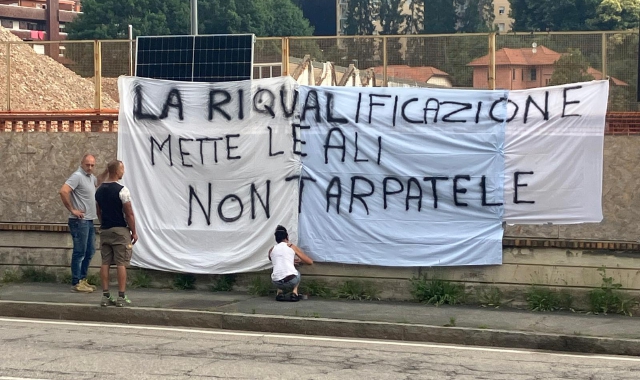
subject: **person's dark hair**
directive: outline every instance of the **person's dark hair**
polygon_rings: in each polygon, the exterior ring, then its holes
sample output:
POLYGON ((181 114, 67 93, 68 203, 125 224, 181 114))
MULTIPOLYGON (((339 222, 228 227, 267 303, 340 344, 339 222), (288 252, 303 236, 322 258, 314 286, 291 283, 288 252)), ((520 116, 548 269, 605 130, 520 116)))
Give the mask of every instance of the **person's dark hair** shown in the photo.
POLYGON ((286 230, 276 230, 275 235, 275 239, 278 244, 286 239, 288 239, 288 234, 286 230))
POLYGON ((279 224, 276 228, 276 231, 282 231, 287 232, 287 230, 284 226, 280 225, 279 224))

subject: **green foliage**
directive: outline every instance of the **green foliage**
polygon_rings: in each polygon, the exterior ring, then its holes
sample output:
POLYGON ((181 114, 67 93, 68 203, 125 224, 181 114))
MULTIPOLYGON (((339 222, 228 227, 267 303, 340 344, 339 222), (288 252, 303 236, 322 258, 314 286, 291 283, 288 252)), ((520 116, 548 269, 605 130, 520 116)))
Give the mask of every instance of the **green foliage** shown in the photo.
POLYGON ((458 5, 457 8, 461 10, 457 19, 456 25, 459 25, 456 29, 457 32, 471 33, 488 32, 493 29, 493 22, 495 18, 492 0, 457 0, 458 5))
POLYGON ((525 293, 527 302, 530 310, 535 311, 551 311, 565 309, 571 310, 572 299, 571 295, 565 292, 556 292, 548 288, 543 288, 538 286, 532 285, 530 289, 525 293))
POLYGON ((450 0, 433 0, 424 2, 424 24, 420 26, 424 31, 425 34, 444 34, 455 33, 456 29, 456 22, 457 16, 454 1, 450 0))
POLYGON ((89 273, 86 278, 87 282, 91 285, 97 286, 101 285, 101 281, 99 273, 89 273))
POLYGON ((20 268, 21 275, 20 276, 20 281, 25 282, 53 283, 57 282, 57 278, 55 273, 50 272, 45 268, 41 268, 29 265, 20 268))
POLYGON ((174 278, 174 282, 173 285, 174 289, 185 290, 192 290, 196 288, 195 286, 196 278, 193 274, 177 273, 174 278))
POLYGON ((250 294, 258 296, 266 296, 270 294, 274 293, 272 282, 266 278, 262 276, 255 276, 252 280, 249 286, 248 291, 250 294))
POLYGON ((188 34, 190 29, 190 11, 189 2, 178 0, 82 0, 82 13, 67 25, 68 39, 115 39, 128 38, 128 25, 133 25, 134 36, 153 35, 188 34))
POLYGON ((306 294, 312 296, 324 298, 329 298, 333 297, 333 292, 331 288, 324 282, 316 280, 309 280, 311 281, 306 281, 302 283, 299 289, 300 294, 306 294))
POLYGON ((213 285, 210 286, 210 290, 214 292, 223 291, 229 291, 233 290, 233 287, 236 281, 236 276, 232 274, 227 274, 223 275, 218 275, 213 285))
POLYGON ((456 304, 463 303, 466 297, 465 286, 462 284, 439 279, 428 279, 426 275, 411 279, 411 293, 417 301, 438 306, 444 304, 456 304))
POLYGON ((503 305, 503 296, 502 292, 499 288, 495 287, 490 287, 479 290, 478 298, 480 302, 483 307, 493 307, 498 308, 503 305))
POLYGON ((152 280, 148 272, 142 269, 138 269, 140 270, 133 271, 133 275, 131 279, 131 283, 130 288, 150 288, 152 280))
POLYGON ((8 269, 6 270, 5 270, 2 278, 2 282, 5 283, 13 283, 18 282, 22 281, 21 280, 20 272, 8 269))
POLYGON ((338 291, 338 298, 345 298, 351 300, 379 300, 379 291, 371 281, 346 280, 339 288, 338 291))
POLYGON ((614 283, 612 277, 607 277, 606 273, 606 269, 603 267, 598 269, 602 278, 602 283, 600 288, 589 291, 589 299, 592 312, 606 314, 610 312, 632 316, 630 309, 636 302, 631 298, 625 296, 618 290, 623 286, 619 283, 614 283))
POLYGON ((72 284, 72 276, 71 272, 66 272, 58 278, 58 282, 64 284, 72 284))
POLYGON ((557 85, 587 81, 593 80, 594 78, 588 71, 590 65, 579 49, 568 49, 567 54, 564 55, 554 63, 554 70, 549 85, 557 85))
MULTIPOLYGON (((380 35, 397 35, 401 34, 402 25, 405 18, 402 14, 402 10, 405 0, 391 0, 381 2, 379 16, 381 28, 380 35)), ((402 44, 399 38, 387 38, 387 49, 386 51, 388 64, 396 65, 403 63, 402 52, 401 54, 402 44)))

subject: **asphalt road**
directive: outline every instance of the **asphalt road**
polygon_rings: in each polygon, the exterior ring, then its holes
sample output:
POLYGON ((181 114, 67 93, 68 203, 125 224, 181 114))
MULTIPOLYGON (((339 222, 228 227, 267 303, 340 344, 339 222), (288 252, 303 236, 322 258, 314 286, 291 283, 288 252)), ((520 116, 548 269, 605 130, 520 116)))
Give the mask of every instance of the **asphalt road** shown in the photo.
POLYGON ((13 379, 182 379, 205 378, 244 379, 336 379, 342 380, 387 379, 499 379, 511 380, 534 379, 640 379, 640 358, 630 357, 563 354, 520 350, 414 343, 291 335, 254 333, 143 326, 0 318, 0 380, 13 379))

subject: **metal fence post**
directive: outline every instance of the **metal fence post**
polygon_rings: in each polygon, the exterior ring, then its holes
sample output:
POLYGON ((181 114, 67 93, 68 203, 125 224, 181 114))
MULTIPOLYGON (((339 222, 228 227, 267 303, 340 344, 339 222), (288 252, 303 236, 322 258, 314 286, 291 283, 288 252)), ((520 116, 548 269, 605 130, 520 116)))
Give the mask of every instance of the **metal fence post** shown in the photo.
POLYGON ((387 48, 387 36, 383 36, 383 86, 386 87, 388 86, 388 75, 387 71, 388 67, 387 48))
POLYGON ((289 74, 289 40, 290 42, 289 37, 282 37, 281 44, 282 58, 282 76, 288 76, 289 74))
POLYGON ((496 48, 496 33, 494 32, 489 34, 488 38, 489 38, 489 54, 488 77, 488 81, 489 89, 495 90, 495 85, 496 64, 495 60, 496 48))
POLYGON ((101 41, 97 40, 94 40, 94 71, 95 89, 94 104, 94 108, 97 113, 100 113, 102 106, 102 80, 101 76, 102 72, 101 61, 101 41))
POLYGON ((607 47, 606 32, 602 32, 602 79, 606 79, 607 77, 607 47))
POLYGON ((6 42, 7 61, 6 84, 7 89, 6 94, 6 103, 7 111, 11 111, 11 53, 11 44, 10 42, 6 42))

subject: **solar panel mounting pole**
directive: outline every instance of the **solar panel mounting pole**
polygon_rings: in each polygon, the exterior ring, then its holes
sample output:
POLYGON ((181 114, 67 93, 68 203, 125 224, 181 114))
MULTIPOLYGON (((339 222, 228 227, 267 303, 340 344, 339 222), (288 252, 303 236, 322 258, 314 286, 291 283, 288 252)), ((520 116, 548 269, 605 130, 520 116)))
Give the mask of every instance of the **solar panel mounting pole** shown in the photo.
POLYGON ((198 15, 197 6, 198 8, 197 0, 191 0, 191 35, 198 35, 198 15))

